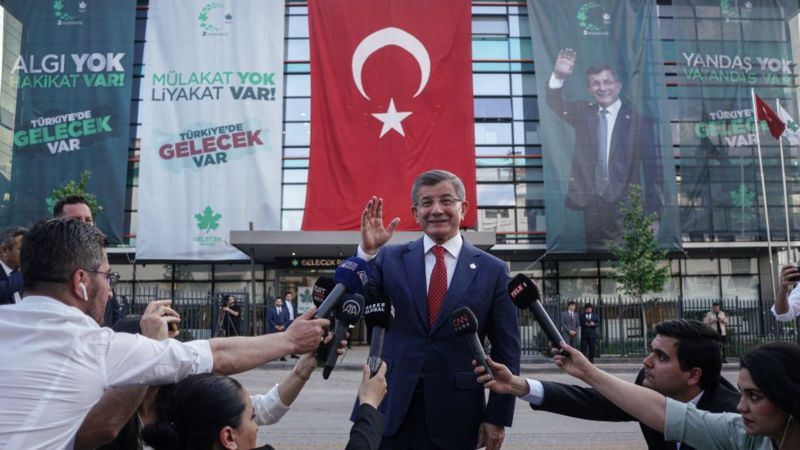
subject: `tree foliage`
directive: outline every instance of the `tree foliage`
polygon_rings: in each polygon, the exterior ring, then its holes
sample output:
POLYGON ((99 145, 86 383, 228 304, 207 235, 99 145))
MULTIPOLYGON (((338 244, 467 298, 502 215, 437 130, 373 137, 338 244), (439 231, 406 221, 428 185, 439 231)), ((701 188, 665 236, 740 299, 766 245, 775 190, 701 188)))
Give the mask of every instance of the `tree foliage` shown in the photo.
POLYGON ((657 213, 647 214, 644 210, 641 197, 641 187, 637 185, 632 185, 627 205, 621 204, 621 210, 623 214, 623 221, 620 242, 607 242, 610 251, 617 259, 615 274, 610 276, 619 284, 621 292, 641 300, 646 293, 661 291, 669 278, 669 267, 665 262, 667 251, 659 248, 653 224, 657 223, 657 213))
POLYGON ((70 195, 79 195, 84 197, 95 219, 103 213, 103 207, 98 201, 96 196, 86 191, 87 186, 91 175, 91 171, 85 170, 81 175, 79 181, 71 180, 65 184, 54 189, 51 194, 46 200, 46 205, 48 210, 48 214, 52 213, 53 208, 59 200, 70 195))

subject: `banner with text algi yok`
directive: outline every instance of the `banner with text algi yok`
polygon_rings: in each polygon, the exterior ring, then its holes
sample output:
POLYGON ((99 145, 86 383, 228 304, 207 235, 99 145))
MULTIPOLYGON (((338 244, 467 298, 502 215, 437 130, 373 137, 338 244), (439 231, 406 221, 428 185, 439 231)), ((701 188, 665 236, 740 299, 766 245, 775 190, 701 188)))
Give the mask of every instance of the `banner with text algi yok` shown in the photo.
POLYGON ((241 259, 247 257, 228 243, 230 230, 247 230, 251 221, 255 229, 280 229, 281 160, 284 23, 284 2, 252 0, 189 2, 177 0, 161 0, 150 4, 144 59, 143 104, 139 114, 142 125, 139 207, 137 223, 137 255, 138 259, 211 260, 241 259))
MULTIPOLYGON (((702 240, 709 231, 730 240, 749 239, 765 227, 762 204, 758 199, 762 196, 752 107, 751 88, 775 110, 775 98, 796 118, 797 108, 789 20, 797 14, 797 2, 784 0, 744 1, 674 0, 673 8, 677 16, 673 19, 675 75, 672 79, 678 99, 679 122, 676 135, 680 145, 681 198, 685 200, 681 212, 682 230, 693 240, 702 240)), ((772 239, 783 239, 785 231, 780 165, 769 161, 779 161, 778 144, 766 131, 766 122, 760 122, 762 151, 765 159, 765 181, 776 188, 768 194, 772 239)))
POLYGON ((73 181, 78 182, 84 170, 91 172, 86 191, 97 196, 102 212, 95 211, 95 221, 112 242, 122 242, 129 138, 135 11, 135 1, 103 2, 64 1, 42 2, 16 0, 5 2, 5 55, 12 55, 15 60, 6 62, 11 67, 12 85, 16 87, 16 106, 12 95, 6 96, 0 118, 3 126, 13 130, 13 151, 6 141, 0 145, 0 224, 27 225, 50 216, 56 199, 51 197, 54 189, 73 181))
POLYGON ((655 2, 597 0, 529 1, 528 6, 535 62, 540 121, 539 135, 542 143, 548 251, 556 253, 607 251, 609 241, 618 240, 621 230, 622 206, 628 203, 632 185, 640 185, 645 212, 657 214, 654 224, 660 244, 674 249, 679 246, 675 180, 668 118, 662 116, 665 100, 663 76, 659 69, 661 61, 655 2))

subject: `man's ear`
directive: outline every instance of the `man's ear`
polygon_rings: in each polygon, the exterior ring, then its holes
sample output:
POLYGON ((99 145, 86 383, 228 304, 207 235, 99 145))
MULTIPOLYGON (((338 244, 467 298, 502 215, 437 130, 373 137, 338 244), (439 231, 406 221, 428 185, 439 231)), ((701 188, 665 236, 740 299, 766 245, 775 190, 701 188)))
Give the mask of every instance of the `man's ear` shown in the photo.
POLYGON ((220 430, 219 435, 219 443, 224 449, 233 450, 238 449, 237 438, 236 430, 230 426, 225 426, 220 430))
POLYGON ((687 384, 691 386, 699 385, 702 377, 702 369, 698 367, 695 367, 690 369, 688 373, 687 384))

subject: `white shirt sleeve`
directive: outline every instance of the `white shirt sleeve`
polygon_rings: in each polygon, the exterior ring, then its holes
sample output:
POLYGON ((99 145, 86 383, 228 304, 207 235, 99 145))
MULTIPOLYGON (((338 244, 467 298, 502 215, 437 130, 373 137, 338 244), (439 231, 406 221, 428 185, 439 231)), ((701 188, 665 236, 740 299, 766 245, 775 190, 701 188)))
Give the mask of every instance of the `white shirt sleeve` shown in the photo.
POLYGON ((277 422, 289 411, 290 407, 283 404, 278 394, 278 383, 267 394, 255 395, 251 395, 251 402, 253 406, 255 414, 255 422, 259 425, 270 425, 277 422))
POLYGON ((784 322, 792 320, 800 316, 800 284, 799 282, 790 293, 787 300, 788 304, 788 312, 781 314, 777 314, 774 304, 771 309, 772 313, 778 321, 784 322))
POLYGON ((213 357, 209 341, 201 340, 184 343, 173 339, 158 341, 139 335, 124 333, 115 333, 108 328, 109 337, 105 358, 105 365, 107 385, 111 387, 129 385, 154 385, 175 383, 190 375, 210 372, 213 367, 213 357))
POLYGON ((529 386, 529 394, 519 398, 536 406, 540 406, 543 402, 544 396, 544 391, 542 383, 538 380, 526 379, 529 386))
POLYGON ((359 244, 357 248, 356 256, 368 262, 375 258, 377 256, 378 252, 377 251, 374 255, 370 255, 365 252, 359 244))
POLYGON ((564 79, 559 79, 555 76, 554 72, 548 81, 548 88, 551 89, 559 89, 563 87, 564 83, 564 79))

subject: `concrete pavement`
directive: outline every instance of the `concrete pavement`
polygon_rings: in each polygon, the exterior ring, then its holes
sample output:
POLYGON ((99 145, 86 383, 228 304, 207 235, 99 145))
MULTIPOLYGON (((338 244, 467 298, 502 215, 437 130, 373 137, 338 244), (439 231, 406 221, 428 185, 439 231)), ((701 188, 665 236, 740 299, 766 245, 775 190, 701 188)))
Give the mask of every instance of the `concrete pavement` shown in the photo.
MULTIPOLYGON (((329 380, 323 380, 320 368, 314 373, 292 408, 280 422, 268 427, 260 427, 258 445, 269 443, 279 450, 323 450, 343 449, 348 439, 350 426, 349 417, 361 378, 361 367, 366 360, 369 347, 357 346, 342 357, 329 380)), ((645 444, 637 422, 614 423, 585 421, 543 412, 533 412, 527 403, 517 400, 514 426, 507 429, 503 449, 557 449, 561 450, 584 449, 617 450, 646 449, 645 444)), ((252 393, 264 393, 285 376, 294 364, 294 360, 290 359, 286 362, 275 361, 235 377, 252 393)), ((544 357, 524 358, 522 372, 526 377, 574 384, 582 384, 561 371, 544 357)), ((603 361, 602 357, 597 362, 600 367, 614 372, 622 379, 632 381, 641 366, 640 359, 603 361)), ((736 381, 737 364, 727 364, 723 374, 731 381, 736 381)))

